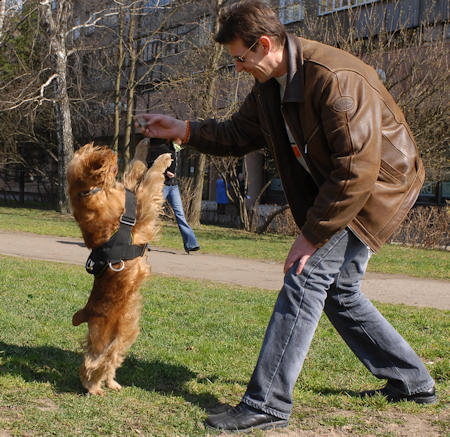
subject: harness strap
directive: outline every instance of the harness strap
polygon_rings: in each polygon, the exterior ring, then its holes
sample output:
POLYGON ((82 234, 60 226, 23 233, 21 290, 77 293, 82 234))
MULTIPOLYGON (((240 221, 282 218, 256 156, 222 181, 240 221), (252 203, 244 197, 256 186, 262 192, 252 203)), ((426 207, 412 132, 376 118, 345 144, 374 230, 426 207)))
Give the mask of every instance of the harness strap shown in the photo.
POLYGON ((136 222, 136 197, 130 190, 126 189, 125 210, 120 219, 119 229, 113 235, 105 244, 92 250, 91 254, 86 262, 86 268, 87 272, 97 277, 103 273, 108 265, 118 263, 124 260, 130 260, 144 255, 146 249, 149 248, 148 244, 140 245, 132 245, 132 229, 136 222))
POLYGON ((130 190, 126 189, 125 210, 120 219, 120 223, 127 225, 131 227, 136 224, 136 196, 130 190))

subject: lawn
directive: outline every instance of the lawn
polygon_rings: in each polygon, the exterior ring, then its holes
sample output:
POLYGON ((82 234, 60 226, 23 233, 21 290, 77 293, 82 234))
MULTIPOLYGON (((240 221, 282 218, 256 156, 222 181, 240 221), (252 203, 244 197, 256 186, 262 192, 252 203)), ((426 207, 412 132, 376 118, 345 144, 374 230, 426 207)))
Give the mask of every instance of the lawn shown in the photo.
MULTIPOLYGON (((71 325, 71 315, 86 302, 93 279, 81 267, 0 256, 0 435, 57 435, 110 436, 123 435, 168 436, 208 436, 203 424, 207 410, 223 403, 237 404, 251 375, 276 296, 273 292, 251 288, 235 287, 212 283, 155 276, 143 285, 144 304, 140 335, 117 375, 118 382, 125 386, 121 392, 109 392, 103 397, 85 396, 78 378, 77 369, 82 359, 79 344, 86 332, 86 324, 76 328, 71 325)), ((363 401, 355 393, 383 384, 369 374, 343 343, 326 318, 322 318, 294 393, 295 404, 289 428, 295 435, 326 436, 364 436, 445 435, 448 431, 449 407, 449 312, 432 309, 376 304, 379 308, 412 345, 426 363, 436 381, 441 402, 437 405, 424 407, 409 403, 388 404, 381 397, 363 401)))
MULTIPOLYGON (((240 230, 207 225, 202 225, 195 228, 196 235, 200 243, 202 252, 249 258, 283 262, 293 241, 293 237, 271 234, 258 235, 240 230)), ((450 252, 444 251, 409 248, 396 245, 385 245, 377 255, 372 257, 369 263, 368 271, 403 274, 413 276, 440 279, 450 279, 450 252)), ((54 211, 35 208, 14 208, 7 206, 0 206, 0 230, 10 231, 31 232, 41 234, 81 238, 81 234, 77 225, 72 216, 59 214, 54 211)), ((180 234, 176 225, 164 221, 160 241, 152 242, 152 246, 157 246, 182 250, 182 243, 180 234)))

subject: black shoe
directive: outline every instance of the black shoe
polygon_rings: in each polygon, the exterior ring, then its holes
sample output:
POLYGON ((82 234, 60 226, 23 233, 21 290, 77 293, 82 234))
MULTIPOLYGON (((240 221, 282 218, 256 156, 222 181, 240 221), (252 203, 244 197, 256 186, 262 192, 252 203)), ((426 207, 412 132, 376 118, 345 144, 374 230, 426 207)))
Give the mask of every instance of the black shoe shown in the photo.
POLYGON ((221 413, 217 414, 211 415, 206 419, 205 423, 207 427, 221 430, 225 430, 237 432, 243 432, 250 431, 253 429, 265 429, 286 427, 288 424, 288 420, 279 418, 251 407, 241 402, 240 404, 233 408, 232 407, 221 413))
POLYGON ((189 249, 185 249, 186 252, 189 256, 190 252, 200 251, 198 250, 200 250, 200 246, 196 246, 196 247, 189 249))
POLYGON ((410 395, 404 394, 400 392, 388 383, 385 387, 375 390, 371 390, 365 391, 361 393, 361 397, 372 397, 379 394, 385 397, 390 402, 398 402, 406 400, 407 401, 415 402, 419 404, 433 404, 437 402, 437 397, 435 393, 435 388, 434 386, 427 391, 416 393, 410 395))

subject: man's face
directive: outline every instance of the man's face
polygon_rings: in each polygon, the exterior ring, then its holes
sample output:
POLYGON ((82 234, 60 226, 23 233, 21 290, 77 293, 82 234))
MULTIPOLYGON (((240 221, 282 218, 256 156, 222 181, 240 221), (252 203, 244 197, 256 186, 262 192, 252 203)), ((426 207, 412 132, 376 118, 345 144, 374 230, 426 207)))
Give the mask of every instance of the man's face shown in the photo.
POLYGON ((272 69, 268 61, 268 56, 265 52, 261 39, 255 42, 253 46, 253 50, 249 50, 249 46, 248 48, 239 37, 233 41, 225 45, 229 53, 233 58, 236 70, 238 72, 244 71, 253 75, 258 82, 263 83, 270 79, 272 76, 272 69), (236 59, 236 57, 243 58, 240 60, 236 59))

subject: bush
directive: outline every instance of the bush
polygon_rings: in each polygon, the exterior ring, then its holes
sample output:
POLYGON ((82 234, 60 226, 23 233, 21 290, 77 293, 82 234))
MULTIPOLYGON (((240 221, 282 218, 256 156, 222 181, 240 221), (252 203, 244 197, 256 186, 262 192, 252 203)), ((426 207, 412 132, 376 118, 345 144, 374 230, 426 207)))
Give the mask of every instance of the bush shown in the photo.
POLYGON ((448 221, 448 207, 428 206, 417 206, 410 210, 407 217, 400 227, 391 238, 389 242, 395 242, 415 247, 439 249, 446 250, 450 247, 448 221))
MULTIPOLYGON (((447 250, 450 248, 448 220, 448 207, 428 206, 416 206, 410 210, 407 217, 389 241, 414 247, 447 250)), ((266 231, 286 235, 297 235, 299 231, 289 208, 275 217, 266 231)))

